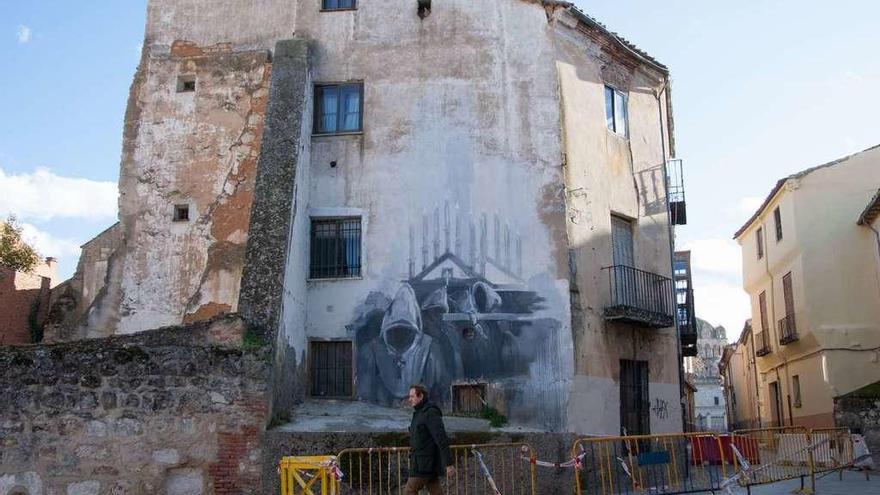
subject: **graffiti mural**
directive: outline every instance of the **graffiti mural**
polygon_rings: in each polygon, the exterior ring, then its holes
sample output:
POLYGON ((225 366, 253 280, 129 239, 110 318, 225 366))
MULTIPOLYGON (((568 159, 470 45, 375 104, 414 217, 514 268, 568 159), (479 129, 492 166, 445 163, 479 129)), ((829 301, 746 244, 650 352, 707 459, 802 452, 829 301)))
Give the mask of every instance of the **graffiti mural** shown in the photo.
POLYGON ((500 384, 508 400, 514 400, 535 370, 536 360, 546 367, 547 356, 558 353, 556 345, 560 322, 544 315, 545 301, 522 277, 522 239, 496 217, 490 231, 488 217, 483 215, 479 222, 451 218, 448 205, 443 209, 435 209, 432 223, 426 214, 422 228, 421 271, 415 273, 417 246, 416 227, 410 229, 409 277, 401 281, 393 294, 373 292, 368 295, 348 329, 354 335, 357 352, 357 391, 360 399, 383 405, 397 405, 407 396, 409 384, 422 383, 428 387, 431 399, 448 405, 453 382, 486 381, 500 384))

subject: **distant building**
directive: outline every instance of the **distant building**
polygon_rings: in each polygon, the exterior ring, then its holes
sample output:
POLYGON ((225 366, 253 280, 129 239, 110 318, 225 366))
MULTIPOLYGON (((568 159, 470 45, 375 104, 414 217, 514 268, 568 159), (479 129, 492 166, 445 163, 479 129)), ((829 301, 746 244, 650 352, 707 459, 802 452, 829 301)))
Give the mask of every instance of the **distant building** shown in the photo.
POLYGON ((733 429, 760 428, 762 424, 758 396, 758 379, 755 367, 754 342, 751 319, 745 325, 739 339, 724 348, 720 364, 720 370, 724 387, 729 427, 733 429))
POLYGON ((724 348, 727 344, 726 332, 723 326, 715 327, 702 319, 696 318, 699 337, 698 356, 685 358, 685 369, 688 378, 697 389, 694 397, 695 429, 699 431, 727 431, 727 414, 725 396, 719 369, 719 365, 724 348))
POLYGON ((4 266, 0 266, 0 345, 28 344, 40 339, 42 328, 49 310, 51 297, 51 290, 58 281, 57 264, 55 258, 45 258, 30 272, 19 272, 4 266))
POLYGON ((880 361, 876 355, 880 344, 880 271, 878 261, 877 217, 880 207, 877 192, 880 185, 880 145, 863 151, 780 179, 758 210, 734 236, 742 248, 744 288, 749 295, 751 302, 761 421, 765 426, 800 425, 811 427, 834 426, 834 400, 880 381, 880 361))

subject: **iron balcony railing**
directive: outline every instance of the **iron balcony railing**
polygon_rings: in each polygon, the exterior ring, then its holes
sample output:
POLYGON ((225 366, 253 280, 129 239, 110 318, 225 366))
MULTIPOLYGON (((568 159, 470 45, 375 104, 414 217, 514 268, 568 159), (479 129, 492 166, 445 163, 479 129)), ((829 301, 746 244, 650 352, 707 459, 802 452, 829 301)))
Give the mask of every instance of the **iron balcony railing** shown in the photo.
POLYGON ((794 314, 790 314, 778 321, 778 328, 780 339, 780 345, 784 345, 798 340, 797 328, 796 327, 794 314))
POLYGON ((758 356, 763 356, 768 354, 771 352, 768 332, 763 331, 755 334, 755 354, 758 356))
POLYGON ((698 334, 694 310, 693 289, 676 288, 677 308, 677 315, 682 352, 685 357, 698 355, 698 350, 697 346, 698 334))
POLYGON ((609 276, 610 301, 604 309, 605 319, 631 322, 657 328, 669 327, 675 325, 674 303, 674 291, 672 279, 663 276, 624 265, 614 265, 603 269, 609 276))

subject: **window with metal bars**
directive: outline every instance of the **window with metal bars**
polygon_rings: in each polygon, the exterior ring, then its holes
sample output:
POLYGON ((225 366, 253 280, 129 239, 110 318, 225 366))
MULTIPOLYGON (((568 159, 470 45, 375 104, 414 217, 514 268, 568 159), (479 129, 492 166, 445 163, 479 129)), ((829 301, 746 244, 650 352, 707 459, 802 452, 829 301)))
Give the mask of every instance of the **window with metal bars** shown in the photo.
POLYGON ((328 398, 348 398, 353 396, 352 357, 352 341, 312 341, 310 352, 311 395, 315 397, 328 398))
POLYGON ((312 219, 311 226, 310 279, 334 278, 349 278, 361 276, 361 218, 333 218, 331 219, 312 219))
POLYGON ((356 0, 322 0, 322 10, 351 10, 356 9, 356 0))
POLYGON ((621 427, 627 435, 641 435, 650 433, 650 406, 648 372, 648 361, 620 360, 620 421, 621 427))

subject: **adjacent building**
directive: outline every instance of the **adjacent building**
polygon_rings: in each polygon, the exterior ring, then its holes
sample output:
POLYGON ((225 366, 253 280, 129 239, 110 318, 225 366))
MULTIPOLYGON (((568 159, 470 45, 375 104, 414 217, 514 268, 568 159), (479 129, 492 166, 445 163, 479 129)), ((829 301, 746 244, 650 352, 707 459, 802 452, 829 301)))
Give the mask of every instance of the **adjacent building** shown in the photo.
MULTIPOLYGON (((744 288, 751 298, 753 340, 758 392, 757 421, 764 426, 795 425, 817 427, 834 425, 834 400, 880 380, 880 361, 876 352, 880 345, 880 279, 878 275, 877 192, 880 181, 880 145, 857 153, 780 179, 761 206, 734 236, 742 247, 744 288)), ((748 350, 743 346, 743 363, 748 350)))
POLYGON ((4 266, 0 266, 0 345, 28 344, 41 340, 42 332, 50 307, 52 289, 58 282, 56 259, 50 257, 38 261, 35 267, 29 272, 20 271, 4 266))
POLYGON ((760 410, 760 403, 758 399, 758 376, 755 365, 754 341, 751 320, 748 319, 738 340, 724 348, 719 365, 723 383, 729 428, 733 430, 758 428, 762 426, 760 410))

